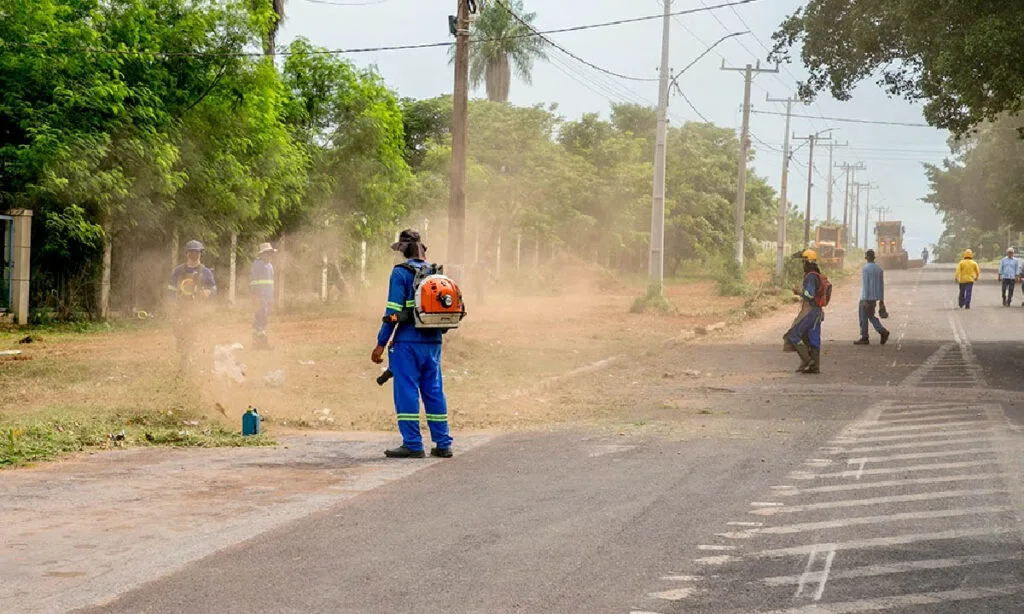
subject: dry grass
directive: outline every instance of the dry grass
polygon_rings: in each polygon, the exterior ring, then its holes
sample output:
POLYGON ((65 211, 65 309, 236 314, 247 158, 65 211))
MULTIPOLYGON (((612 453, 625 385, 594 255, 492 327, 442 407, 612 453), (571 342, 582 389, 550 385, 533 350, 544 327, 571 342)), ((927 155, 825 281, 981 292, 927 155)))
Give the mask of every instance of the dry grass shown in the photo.
MULTIPOLYGON (((259 407, 275 429, 306 426, 350 430, 394 430, 390 384, 379 388, 374 381, 380 369, 369 361, 385 293, 378 287, 338 309, 273 319, 270 331, 273 351, 241 351, 238 356, 246 366, 247 382, 238 385, 212 376, 212 346, 237 341, 249 345, 248 315, 237 311, 209 312, 198 326, 203 348, 197 359, 198 374, 185 380, 175 377, 176 357, 170 328, 157 320, 128 330, 82 333, 39 331, 37 343, 18 346, 16 332, 0 333, 0 349, 23 349, 23 360, 0 359, 0 424, 67 410, 80 419, 117 412, 181 412, 230 429, 240 428, 240 416, 250 404, 259 407), (277 370, 285 372, 283 385, 264 382, 264 375, 277 370), (223 416, 214 409, 218 403, 226 410, 223 416)), ((644 290, 642 283, 624 283, 582 266, 568 269, 557 291, 546 296, 531 295, 515 285, 489 293, 485 305, 470 303, 471 314, 461 330, 448 336, 443 357, 452 421, 460 429, 510 429, 582 419, 600 414, 604 410, 555 386, 538 393, 545 380, 609 357, 634 357, 686 329, 719 321, 743 306, 743 298, 718 298, 713 281, 667 286, 666 293, 679 312, 674 314, 630 314, 630 305, 644 290)))

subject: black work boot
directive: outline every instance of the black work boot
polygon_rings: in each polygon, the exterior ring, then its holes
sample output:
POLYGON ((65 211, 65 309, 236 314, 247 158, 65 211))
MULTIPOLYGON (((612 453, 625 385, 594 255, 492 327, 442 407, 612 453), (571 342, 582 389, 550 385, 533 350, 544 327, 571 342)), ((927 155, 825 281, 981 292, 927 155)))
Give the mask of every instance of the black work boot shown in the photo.
POLYGON ((430 456, 434 457, 445 458, 450 458, 454 455, 450 447, 446 448, 435 447, 430 450, 430 456))
MULTIPOLYGON (((867 337, 863 337, 858 340, 852 343, 855 345, 869 345, 870 343, 869 338, 867 337)), ((883 339, 885 338, 884 336, 883 339)))
POLYGON ((423 450, 415 451, 410 449, 403 445, 396 448, 385 450, 385 456, 389 458, 425 458, 425 454, 423 450))
POLYGON ((881 338, 881 342, 880 340, 881 345, 885 345, 887 342, 890 336, 890 332, 887 330, 883 330, 880 334, 881 338))
POLYGON ((809 365, 803 370, 803 373, 810 374, 816 374, 820 373, 820 349, 816 348, 810 348, 809 353, 810 353, 811 361, 809 365))
POLYGON ((807 347, 802 344, 796 345, 796 351, 801 359, 801 364, 796 371, 799 372, 805 372, 807 368, 811 365, 812 359, 807 347))

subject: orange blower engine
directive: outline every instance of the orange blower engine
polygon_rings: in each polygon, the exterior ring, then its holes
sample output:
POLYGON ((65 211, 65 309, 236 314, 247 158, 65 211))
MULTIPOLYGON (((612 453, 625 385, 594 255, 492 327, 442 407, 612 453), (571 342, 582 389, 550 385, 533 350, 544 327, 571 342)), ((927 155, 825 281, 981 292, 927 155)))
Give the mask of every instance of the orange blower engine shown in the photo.
POLYGON ((461 291, 456 283, 443 273, 443 266, 433 264, 417 267, 407 263, 396 265, 414 273, 414 305, 405 309, 395 320, 399 322, 412 321, 416 328, 429 329, 456 329, 467 314, 461 291))

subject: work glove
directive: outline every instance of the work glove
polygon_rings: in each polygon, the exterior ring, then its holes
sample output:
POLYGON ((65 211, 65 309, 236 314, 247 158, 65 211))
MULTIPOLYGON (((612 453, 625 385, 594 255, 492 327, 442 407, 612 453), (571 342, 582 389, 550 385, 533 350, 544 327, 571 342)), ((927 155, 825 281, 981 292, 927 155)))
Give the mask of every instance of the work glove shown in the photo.
POLYGON ((884 303, 885 302, 880 302, 879 313, 879 317, 882 319, 887 319, 889 316, 888 312, 884 303))

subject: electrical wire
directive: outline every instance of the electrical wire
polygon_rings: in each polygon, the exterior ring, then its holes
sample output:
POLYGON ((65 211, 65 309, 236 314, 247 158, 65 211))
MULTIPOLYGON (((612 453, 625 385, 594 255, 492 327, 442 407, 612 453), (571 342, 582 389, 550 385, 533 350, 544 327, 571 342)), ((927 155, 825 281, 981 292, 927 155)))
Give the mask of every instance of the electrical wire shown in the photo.
MULTIPOLYGON (((217 52, 173 52, 132 49, 109 49, 90 47, 62 47, 23 42, 0 41, 0 50, 7 48, 28 48, 46 51, 59 51, 78 54, 83 53, 154 57, 263 57, 268 55, 285 56, 304 54, 319 55, 353 54, 452 47, 455 43, 451 41, 428 43, 395 45, 328 50, 318 50, 298 52, 279 51, 269 54, 259 51, 217 52)), ((664 18, 664 14, 659 14, 539 31, 507 38, 527 38, 542 35, 584 31, 655 20, 664 18)), ((670 16, 686 15, 713 11, 724 8, 754 3, 763 0, 734 0, 729 2, 670 13, 670 16)), ((490 39, 477 39, 469 42, 486 42, 490 39)))
MULTIPOLYGON (((823 116, 819 118, 828 121, 863 124, 927 128, 935 128, 928 124, 892 121, 872 120, 853 118, 844 118, 823 116)), ((780 116, 786 116, 786 114, 779 112, 750 110, 754 114, 780 116)), ((792 114, 790 117, 812 119, 818 119, 818 117, 806 115, 792 114)))
POLYGON ((304 0, 307 2, 315 4, 330 5, 344 7, 349 7, 370 6, 383 4, 392 1, 390 0, 373 0, 362 2, 346 2, 335 0, 304 0))
POLYGON ((552 47, 579 62, 593 69, 611 76, 630 81, 645 82, 655 82, 660 80, 657 78, 648 78, 631 76, 615 72, 597 65, 586 60, 556 43, 539 31, 531 24, 521 17, 501 0, 494 0, 496 5, 503 9, 521 25, 552 47))

